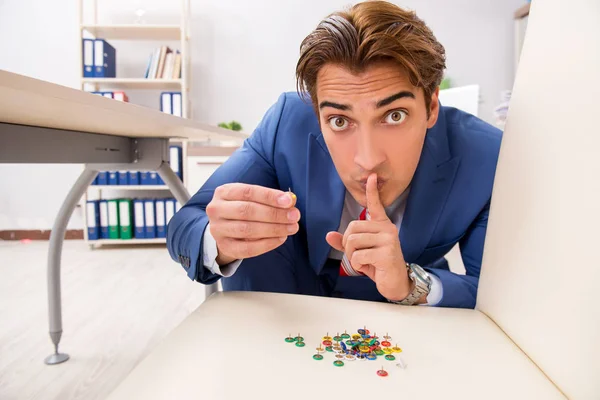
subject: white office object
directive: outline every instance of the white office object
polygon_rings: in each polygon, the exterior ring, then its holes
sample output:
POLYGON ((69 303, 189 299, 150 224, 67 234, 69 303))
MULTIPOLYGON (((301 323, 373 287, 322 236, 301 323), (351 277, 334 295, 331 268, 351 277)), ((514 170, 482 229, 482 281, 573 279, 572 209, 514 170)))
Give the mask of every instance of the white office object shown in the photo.
POLYGON ((172 111, 173 115, 180 117, 182 117, 182 95, 179 93, 173 93, 172 96, 172 111))
POLYGON ((99 202, 100 224, 100 238, 103 239, 107 239, 109 238, 109 234, 108 213, 108 204, 106 200, 104 200, 99 202))
POLYGON ((460 87, 452 88, 439 91, 439 99, 442 105, 456 108, 478 117, 479 99, 479 85, 469 85, 460 87))
POLYGON ((161 93, 161 111, 167 114, 173 114, 172 109, 172 104, 171 100, 172 98, 171 93, 166 92, 162 92, 164 93, 161 93))
POLYGON ((167 199, 165 202, 165 211, 166 217, 165 215, 166 221, 167 226, 169 222, 174 215, 175 213, 175 200, 173 199, 167 199))

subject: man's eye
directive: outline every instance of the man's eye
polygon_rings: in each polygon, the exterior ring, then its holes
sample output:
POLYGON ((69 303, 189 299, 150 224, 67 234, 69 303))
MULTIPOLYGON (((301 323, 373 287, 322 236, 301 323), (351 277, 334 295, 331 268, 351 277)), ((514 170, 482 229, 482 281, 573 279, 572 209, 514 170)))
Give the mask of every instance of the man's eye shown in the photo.
POLYGON ((391 111, 387 116, 386 115, 385 122, 389 124, 393 124, 397 125, 403 123, 406 118, 408 114, 405 111, 401 110, 391 111))
POLYGON ((345 118, 341 117, 333 117, 328 120, 328 122, 332 130, 339 131, 346 129, 348 125, 348 122, 345 118))

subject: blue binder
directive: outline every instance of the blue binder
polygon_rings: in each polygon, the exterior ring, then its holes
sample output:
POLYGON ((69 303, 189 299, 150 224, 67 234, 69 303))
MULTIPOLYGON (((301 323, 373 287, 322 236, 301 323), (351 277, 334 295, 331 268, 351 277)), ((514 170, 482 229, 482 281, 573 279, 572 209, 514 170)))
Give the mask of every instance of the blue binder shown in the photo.
POLYGON ((94 39, 94 77, 111 78, 116 77, 116 50, 109 43, 102 39, 94 39))
POLYGON ((100 224, 99 222, 100 230, 100 235, 99 235, 101 239, 109 239, 108 214, 108 204, 107 200, 99 200, 99 206, 100 224))
POLYGON ((138 171, 130 171, 129 174, 129 184, 132 185, 139 185, 140 183, 140 175, 138 171))
POLYGON ((144 200, 144 212, 145 216, 144 220, 145 230, 145 238, 156 238, 156 228, 155 207, 155 203, 153 199, 144 200))
POLYGON ((157 175, 157 184, 160 185, 165 185, 165 183, 161 176, 159 175, 157 175))
POLYGON ((82 55, 83 77, 89 78, 90 77, 94 77, 94 39, 82 39, 82 55))
POLYGON ((165 199, 159 199, 155 201, 156 237, 159 238, 166 238, 166 218, 165 199))
POLYGON ((150 171, 141 171, 140 174, 140 184, 143 185, 151 185, 150 176, 150 171))
POLYGON ((158 185, 158 173, 154 171, 150 171, 152 172, 149 172, 149 179, 150 185, 158 185))
POLYGON ((108 174, 108 185, 118 185, 118 173, 115 171, 109 171, 108 174))
POLYGON ((97 200, 93 200, 91 201, 87 201, 86 219, 87 224, 88 240, 99 240, 99 206, 97 200))
POLYGON ((105 171, 101 171, 98 173, 97 180, 97 185, 108 185, 108 173, 105 171))
POLYGON ((134 207, 134 212, 133 210, 134 218, 134 238, 146 238, 145 229, 145 219, 144 204, 144 200, 136 199, 133 201, 134 207))
POLYGON ((119 171, 118 174, 118 184, 121 185, 130 185, 129 176, 129 172, 127 171, 119 171))

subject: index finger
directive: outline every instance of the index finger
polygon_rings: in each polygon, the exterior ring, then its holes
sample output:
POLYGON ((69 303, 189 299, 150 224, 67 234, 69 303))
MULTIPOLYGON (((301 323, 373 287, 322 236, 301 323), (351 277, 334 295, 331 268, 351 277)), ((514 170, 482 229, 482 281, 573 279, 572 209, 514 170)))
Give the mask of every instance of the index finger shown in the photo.
POLYGON ((258 203, 279 208, 289 208, 295 205, 296 195, 290 192, 285 192, 277 189, 269 188, 257 185, 253 185, 240 183, 232 183, 219 186, 214 193, 222 199, 228 201, 245 201, 258 203))
POLYGON ((385 210, 381 202, 379 195, 377 180, 377 174, 374 173, 369 176, 367 180, 366 191, 367 207, 369 214, 371 220, 380 221, 387 220, 388 218, 385 212, 385 210))

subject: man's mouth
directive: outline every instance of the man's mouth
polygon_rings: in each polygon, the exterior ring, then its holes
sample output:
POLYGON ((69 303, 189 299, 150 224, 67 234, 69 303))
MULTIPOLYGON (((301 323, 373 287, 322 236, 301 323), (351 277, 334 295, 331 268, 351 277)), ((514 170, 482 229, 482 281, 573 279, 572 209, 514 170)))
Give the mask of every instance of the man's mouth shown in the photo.
MULTIPOLYGON (((377 187, 378 191, 381 191, 382 187, 385 185, 386 181, 387 180, 378 177, 377 182, 377 187)), ((367 179, 362 179, 358 181, 358 183, 362 190, 366 192, 367 183, 367 179)))

